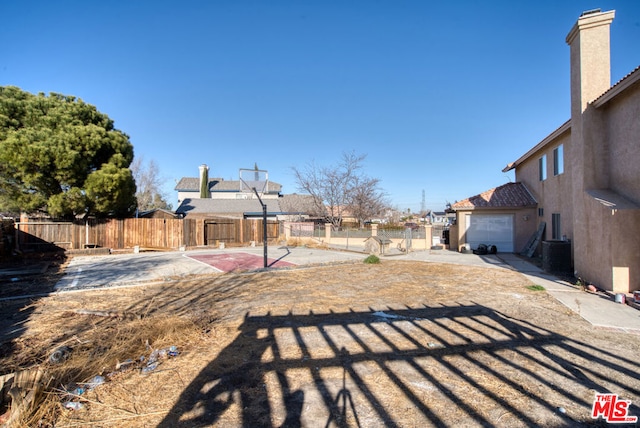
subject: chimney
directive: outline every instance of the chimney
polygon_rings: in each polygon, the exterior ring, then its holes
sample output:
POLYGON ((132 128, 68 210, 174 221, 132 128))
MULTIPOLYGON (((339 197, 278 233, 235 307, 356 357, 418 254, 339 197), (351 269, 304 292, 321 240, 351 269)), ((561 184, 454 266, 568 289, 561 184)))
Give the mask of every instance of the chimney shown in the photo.
POLYGON ((601 12, 599 8, 591 11, 583 12, 567 36, 566 41, 570 48, 571 92, 572 118, 584 112, 588 104, 609 89, 611 85, 610 68, 610 25, 614 18, 615 11, 601 12))
POLYGON ((209 182, 208 175, 209 167, 205 164, 199 165, 199 178, 200 198, 204 199, 205 198, 211 198, 208 182, 209 182))
MULTIPOLYGON (((570 47, 571 119, 571 144, 567 147, 566 158, 570 164, 574 198, 573 202, 574 212, 580 218, 582 212, 587 210, 584 206, 583 192, 590 189, 601 189, 609 187, 610 170, 608 166, 608 152, 604 125, 601 111, 588 105, 611 88, 610 57, 610 27, 616 11, 602 12, 597 9, 582 14, 568 34, 566 40, 570 47)), ((574 224, 582 220, 574 220, 574 224)))

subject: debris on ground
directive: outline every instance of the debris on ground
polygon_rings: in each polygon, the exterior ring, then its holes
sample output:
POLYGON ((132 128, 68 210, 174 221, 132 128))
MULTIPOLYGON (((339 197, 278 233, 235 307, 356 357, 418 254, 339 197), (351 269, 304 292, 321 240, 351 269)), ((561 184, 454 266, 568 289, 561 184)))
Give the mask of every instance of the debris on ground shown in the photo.
POLYGON ((39 368, 35 368, 0 376, 0 423, 4 427, 9 427, 18 426, 21 422, 23 418, 30 414, 38 403, 41 395, 46 386, 44 382, 44 371, 39 368))
POLYGON ((49 363, 54 364, 59 364, 66 360, 69 356, 72 350, 69 346, 61 346, 57 348, 56 348, 50 356, 49 359, 49 363))
MULTIPOLYGON (((146 374, 155 370, 159 365, 161 360, 163 360, 169 357, 176 357, 179 353, 176 346, 170 346, 172 347, 161 349, 157 349, 152 351, 148 359, 146 359, 146 365, 141 369, 141 373, 146 374)), ((145 357, 141 357, 142 360, 145 357)))

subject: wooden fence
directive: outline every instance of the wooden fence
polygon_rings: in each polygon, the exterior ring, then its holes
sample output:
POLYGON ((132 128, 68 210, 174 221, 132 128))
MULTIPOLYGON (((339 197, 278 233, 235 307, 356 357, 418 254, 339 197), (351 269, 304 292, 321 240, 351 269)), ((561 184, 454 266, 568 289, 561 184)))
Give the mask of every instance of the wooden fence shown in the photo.
MULTIPOLYGON (((113 219, 101 221, 93 219, 80 222, 15 222, 15 248, 24 251, 44 251, 57 249, 72 250, 91 248, 129 249, 136 247, 155 249, 177 249, 181 247, 193 247, 219 244, 243 246, 253 242, 262 242, 263 220, 246 219, 139 219, 132 218, 119 220, 113 219)), ((279 230, 278 222, 267 222, 267 236, 270 241, 277 239, 279 230)))

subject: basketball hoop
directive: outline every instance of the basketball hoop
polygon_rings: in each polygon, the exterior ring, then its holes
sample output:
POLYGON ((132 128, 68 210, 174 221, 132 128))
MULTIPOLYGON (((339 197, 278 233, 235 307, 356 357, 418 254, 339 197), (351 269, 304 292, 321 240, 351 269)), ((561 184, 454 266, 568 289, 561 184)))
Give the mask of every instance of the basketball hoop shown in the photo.
POLYGON ((240 187, 240 192, 244 193, 255 194, 260 198, 268 191, 268 172, 265 170, 260 170, 254 168, 254 169, 239 169, 240 187))
POLYGON ((247 194, 255 194, 262 207, 263 215, 263 238, 264 268, 268 268, 267 231, 267 205, 261 200, 265 192, 268 192, 268 172, 265 170, 258 170, 257 166, 253 169, 239 169, 240 187, 240 192, 247 194))

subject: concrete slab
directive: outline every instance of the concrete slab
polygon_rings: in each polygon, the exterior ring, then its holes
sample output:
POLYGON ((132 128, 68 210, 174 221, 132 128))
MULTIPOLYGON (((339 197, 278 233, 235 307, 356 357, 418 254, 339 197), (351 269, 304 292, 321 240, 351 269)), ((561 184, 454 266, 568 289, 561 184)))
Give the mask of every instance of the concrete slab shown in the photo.
POLYGON ((594 326, 619 330, 640 334, 640 311, 625 304, 615 303, 609 296, 602 293, 597 294, 586 292, 574 292, 552 291, 548 292, 566 306, 577 313, 594 326))
POLYGON ((513 269, 523 273, 530 273, 543 274, 544 272, 542 269, 532 263, 526 261, 519 257, 514 254, 506 253, 500 253, 499 258, 509 265, 513 269))
POLYGON ((496 255, 477 255, 470 253, 462 253, 446 250, 423 250, 421 251, 414 251, 401 256, 394 256, 393 259, 423 261, 438 263, 447 263, 474 266, 484 267, 507 268, 511 269, 510 265, 506 263, 496 255))
MULTIPOLYGON (((136 284, 171 280, 179 277, 220 272, 218 269, 187 256, 190 255, 248 253, 263 257, 265 250, 261 247, 242 247, 244 248, 201 250, 182 252, 165 252, 159 253, 153 252, 134 254, 126 254, 99 256, 76 256, 70 262, 66 270, 65 276, 56 284, 55 289, 61 291, 106 287, 127 286, 136 284)), ((335 251, 328 251, 299 247, 292 248, 282 247, 268 247, 268 259, 284 261, 295 265, 318 264, 364 260, 364 255, 335 251)))
POLYGON ((55 286, 55 290, 68 290, 120 286, 146 282, 161 281, 182 276, 215 272, 214 268, 184 257, 184 253, 169 252, 167 253, 152 253, 126 254, 102 256, 84 256, 74 257, 70 262, 66 270, 65 275, 55 286))
POLYGON ((534 284, 544 286, 548 293, 568 308, 575 312, 595 327, 603 328, 640 334, 640 311, 625 304, 616 303, 611 295, 603 292, 594 293, 581 290, 581 288, 547 273, 529 263, 532 267, 522 266, 528 263, 514 255, 504 255, 499 256, 521 272, 530 281, 534 284))
POLYGON ((544 286, 548 293, 591 324, 596 327, 622 331, 640 334, 640 310, 625 304, 615 303, 613 297, 605 293, 590 293, 549 273, 544 272, 541 268, 514 254, 506 253, 500 253, 496 255, 483 255, 465 254, 452 251, 432 251, 427 250, 410 253, 405 257, 412 260, 418 260, 508 269, 520 272, 533 284, 544 286))

